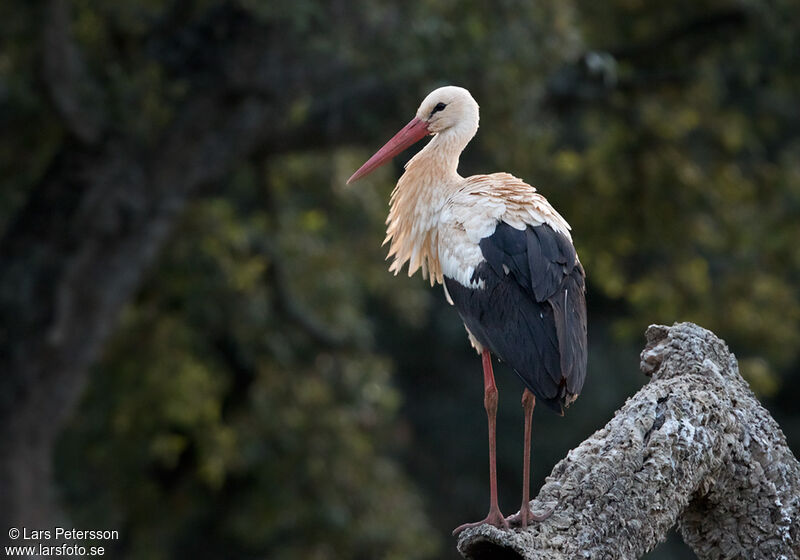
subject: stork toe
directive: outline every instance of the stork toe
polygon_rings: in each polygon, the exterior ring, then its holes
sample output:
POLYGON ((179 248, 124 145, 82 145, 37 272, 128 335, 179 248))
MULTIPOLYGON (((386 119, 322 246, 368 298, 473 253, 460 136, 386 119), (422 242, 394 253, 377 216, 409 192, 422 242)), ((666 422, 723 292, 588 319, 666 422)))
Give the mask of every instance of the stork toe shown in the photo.
POLYGON ((503 515, 498 509, 491 509, 485 519, 477 522, 463 524, 453 530, 452 535, 456 536, 466 529, 476 527, 485 524, 489 524, 495 527, 503 529, 509 529, 509 525, 506 518, 503 515))
POLYGON ((525 505, 520 511, 506 518, 505 520, 510 527, 519 528, 526 528, 529 524, 541 522, 547 519, 553 514, 554 508, 552 508, 540 514, 534 514, 529 505, 525 505))

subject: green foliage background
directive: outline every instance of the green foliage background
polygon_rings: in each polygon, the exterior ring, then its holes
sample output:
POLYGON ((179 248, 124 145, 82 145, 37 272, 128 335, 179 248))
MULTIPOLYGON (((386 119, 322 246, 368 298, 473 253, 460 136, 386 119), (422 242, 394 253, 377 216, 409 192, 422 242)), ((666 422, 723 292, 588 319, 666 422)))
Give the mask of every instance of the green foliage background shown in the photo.
MULTIPOLYGON (((800 45, 800 5, 789 0, 550 2, 351 2, 228 0, 73 0, 73 32, 103 90, 96 93, 117 125, 151 147, 180 106, 203 89, 181 60, 171 67, 158 49, 179 50, 182 27, 213 24, 224 9, 261 22, 279 56, 295 72, 327 72, 331 90, 341 91, 339 68, 354 69, 396 91, 393 104, 377 100, 347 125, 354 135, 334 148, 320 148, 313 138, 295 139, 246 160, 192 201, 136 298, 126 310, 58 451, 60 485, 77 524, 118 528, 124 536, 113 553, 123 558, 453 558, 450 528, 482 515, 486 499, 484 422, 479 363, 471 353, 456 315, 424 281, 389 275, 381 246, 388 196, 404 160, 349 188, 345 178, 411 116, 419 100, 432 88, 449 82, 469 88, 482 106, 481 130, 462 158, 461 173, 507 170, 537 186, 573 225, 575 241, 588 274, 591 353, 586 391, 564 420, 537 413, 534 431, 535 485, 567 450, 600 426, 644 380, 637 372, 641 335, 647 324, 695 320, 728 341, 749 381, 781 422, 794 449, 800 449, 800 419, 792 394, 800 388, 800 45), (175 45, 152 45, 151 36, 157 26, 175 26, 175 45)), ((0 224, 7 224, 66 137, 36 78, 38 12, 33 2, 0 5, 0 105, 5 134, 0 144, 0 224)), ((517 507, 521 448, 520 386, 501 367, 500 476, 502 506, 509 513, 517 507)), ((311 122, 329 91, 298 90, 274 124, 289 136, 311 122)), ((685 558, 689 553, 673 543, 654 552, 651 558, 685 558)), ((214 54, 213 34, 197 51, 214 54)))

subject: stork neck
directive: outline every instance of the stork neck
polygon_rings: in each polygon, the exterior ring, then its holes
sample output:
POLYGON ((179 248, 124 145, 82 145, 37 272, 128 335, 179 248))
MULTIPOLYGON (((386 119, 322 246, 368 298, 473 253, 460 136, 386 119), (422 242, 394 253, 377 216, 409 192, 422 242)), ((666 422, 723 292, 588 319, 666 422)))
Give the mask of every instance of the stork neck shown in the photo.
POLYGON ((427 145, 415 156, 409 161, 406 167, 406 175, 415 176, 416 182, 430 184, 434 183, 444 184, 456 179, 461 179, 457 171, 460 155, 470 138, 465 140, 453 131, 449 130, 435 135, 427 145))

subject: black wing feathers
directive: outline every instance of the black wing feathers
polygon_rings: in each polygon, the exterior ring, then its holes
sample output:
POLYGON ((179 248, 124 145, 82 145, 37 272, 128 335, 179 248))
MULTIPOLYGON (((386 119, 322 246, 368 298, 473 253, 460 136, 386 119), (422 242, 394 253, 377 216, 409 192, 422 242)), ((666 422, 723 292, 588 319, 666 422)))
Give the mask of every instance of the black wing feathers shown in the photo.
POLYGON ((584 270, 578 262, 565 279, 562 289, 548 300, 554 310, 554 315, 557 319, 555 323, 560 343, 561 367, 563 373, 568 394, 575 395, 579 394, 585 380, 587 355, 586 324, 586 311, 584 287, 584 270))
POLYGON ((559 413, 580 393, 586 373, 586 321, 584 272, 569 238, 545 225, 518 230, 501 221, 492 235, 481 240, 480 247, 485 260, 474 272, 473 281, 484 281, 483 289, 468 288, 449 278, 445 278, 448 291, 468 329, 478 341, 511 366, 538 398, 559 413))
POLYGON ((467 328, 479 342, 512 367, 536 396, 560 413, 561 409, 558 396, 561 371, 557 336, 551 307, 536 301, 522 292, 516 282, 503 281, 505 274, 499 276, 485 262, 478 269, 485 282, 484 290, 469 288, 445 276, 447 289, 467 328))

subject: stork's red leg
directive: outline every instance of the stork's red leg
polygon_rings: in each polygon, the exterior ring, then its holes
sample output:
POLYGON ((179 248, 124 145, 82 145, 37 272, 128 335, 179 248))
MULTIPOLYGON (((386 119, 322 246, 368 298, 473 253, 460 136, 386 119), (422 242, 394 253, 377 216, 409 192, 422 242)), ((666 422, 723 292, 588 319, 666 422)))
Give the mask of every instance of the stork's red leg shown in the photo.
POLYGON ((522 500, 519 514, 512 515, 507 521, 514 525, 518 525, 524 528, 531 522, 538 522, 547 519, 553 512, 552 510, 540 515, 536 515, 531 511, 530 506, 529 490, 530 486, 530 464, 531 444, 532 416, 535 405, 535 397, 532 392, 526 388, 523 393, 522 400, 522 404, 524 412, 524 444, 523 467, 523 479, 522 500))
POLYGON ((489 450, 490 490, 490 508, 487 517, 482 521, 464 524, 458 527, 452 533, 456 535, 465 529, 487 523, 499 527, 508 528, 508 524, 499 509, 497 491, 496 456, 496 415, 498 404, 498 393, 493 373, 490 353, 485 348, 482 353, 482 359, 484 379, 484 405, 488 416, 489 450))

